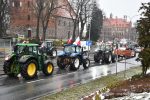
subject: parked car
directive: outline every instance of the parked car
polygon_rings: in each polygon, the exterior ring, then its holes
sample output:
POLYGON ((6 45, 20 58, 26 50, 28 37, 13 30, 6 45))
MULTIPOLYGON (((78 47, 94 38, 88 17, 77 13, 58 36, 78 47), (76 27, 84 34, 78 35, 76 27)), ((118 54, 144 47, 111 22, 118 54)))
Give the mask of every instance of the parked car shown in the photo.
POLYGON ((140 53, 142 51, 142 47, 138 46, 139 47, 135 47, 135 51, 136 53, 140 53))
POLYGON ((79 69, 80 65, 83 65, 84 69, 88 68, 90 65, 90 60, 89 60, 86 52, 84 52, 82 47, 77 45, 71 44, 68 44, 64 45, 64 47, 63 52, 59 54, 57 60, 57 64, 60 69, 64 69, 69 66, 71 66, 69 67, 73 70, 75 70, 79 69))

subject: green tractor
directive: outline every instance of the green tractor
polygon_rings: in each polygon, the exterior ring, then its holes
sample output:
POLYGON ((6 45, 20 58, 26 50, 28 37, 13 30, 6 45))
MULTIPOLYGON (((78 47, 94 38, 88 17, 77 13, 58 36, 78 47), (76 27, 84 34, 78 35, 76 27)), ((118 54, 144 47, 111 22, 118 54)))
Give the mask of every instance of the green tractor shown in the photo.
POLYGON ((20 74, 21 74, 22 77, 26 79, 32 79, 36 77, 37 75, 37 71, 43 71, 43 73, 47 76, 51 75, 53 72, 54 68, 53 64, 43 52, 39 52, 39 45, 37 44, 33 44, 29 43, 25 44, 26 43, 21 43, 14 46, 14 49, 13 53, 5 58, 3 69, 5 74, 6 74, 11 77, 14 77, 20 74))

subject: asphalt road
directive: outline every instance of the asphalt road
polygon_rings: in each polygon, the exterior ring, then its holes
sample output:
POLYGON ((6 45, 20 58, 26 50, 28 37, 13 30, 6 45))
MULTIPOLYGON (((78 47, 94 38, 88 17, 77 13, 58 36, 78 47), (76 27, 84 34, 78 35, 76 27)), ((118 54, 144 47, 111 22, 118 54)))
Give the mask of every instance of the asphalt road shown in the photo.
MULTIPOLYGON (((46 77, 41 73, 37 73, 39 74, 37 78, 33 80, 27 81, 21 78, 9 78, 5 76, 1 77, 0 78, 0 100, 15 100, 32 99, 37 98, 43 95, 55 93, 63 90, 64 89, 71 87, 75 85, 85 83, 91 80, 93 80, 100 77, 109 75, 110 74, 116 73, 116 63, 111 64, 107 65, 101 65, 97 63, 94 63, 94 61, 91 61, 91 65, 89 69, 85 70, 84 70, 82 66, 80 68, 78 71, 74 71, 74 72, 67 70, 60 70, 60 69, 56 67, 53 75, 48 77, 46 77)), ((136 62, 134 57, 130 59, 128 59, 126 65, 126 69, 140 65, 140 62, 136 62)), ((125 65, 124 60, 122 61, 117 63, 117 71, 119 72, 125 70, 125 65)), ((55 61, 54 62, 56 65, 55 61)))

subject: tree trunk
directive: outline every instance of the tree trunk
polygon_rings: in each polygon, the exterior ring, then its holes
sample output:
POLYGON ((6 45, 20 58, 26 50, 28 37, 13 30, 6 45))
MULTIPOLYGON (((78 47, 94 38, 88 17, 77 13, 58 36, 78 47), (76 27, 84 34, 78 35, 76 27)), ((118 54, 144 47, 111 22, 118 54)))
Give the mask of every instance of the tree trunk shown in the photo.
POLYGON ((83 23, 81 23, 81 27, 80 34, 80 38, 81 40, 83 36, 83 32, 85 24, 83 23))
POLYGON ((40 22, 40 18, 38 16, 37 20, 37 24, 36 31, 36 38, 38 42, 39 40, 39 28, 40 24, 39 26, 40 22))

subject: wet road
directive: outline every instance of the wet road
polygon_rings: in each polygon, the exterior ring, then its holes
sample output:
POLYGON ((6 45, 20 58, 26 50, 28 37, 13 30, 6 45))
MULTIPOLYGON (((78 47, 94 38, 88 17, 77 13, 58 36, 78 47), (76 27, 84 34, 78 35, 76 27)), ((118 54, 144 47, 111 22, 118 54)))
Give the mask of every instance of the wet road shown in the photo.
MULTIPOLYGON (((85 83, 91 80, 93 80, 100 77, 115 73, 116 71, 116 65, 115 63, 107 65, 102 65, 95 63, 92 60, 91 65, 90 69, 84 70, 82 66, 80 68, 78 71, 73 72, 66 70, 60 70, 57 68, 56 67, 53 76, 46 77, 41 73, 40 72, 37 78, 38 79, 27 81, 23 79, 11 78, 5 77, 1 77, 0 80, 0 100, 18 100, 29 99, 33 99, 43 95, 55 93, 64 89, 67 88, 71 87, 75 85, 85 83)), ((126 68, 128 69, 131 67, 136 67, 134 66, 140 65, 140 62, 136 62, 134 58, 127 60, 126 68)), ((123 71, 125 68, 125 66, 124 61, 120 61, 122 62, 117 63, 117 71, 123 71)))

